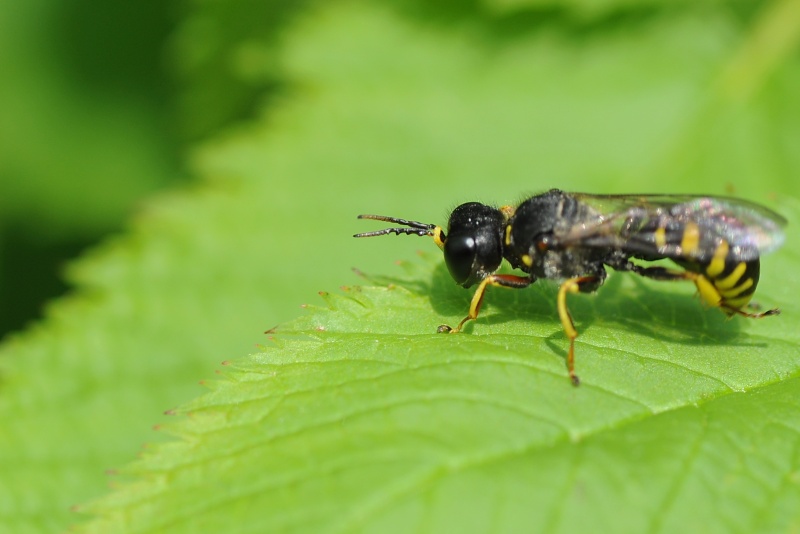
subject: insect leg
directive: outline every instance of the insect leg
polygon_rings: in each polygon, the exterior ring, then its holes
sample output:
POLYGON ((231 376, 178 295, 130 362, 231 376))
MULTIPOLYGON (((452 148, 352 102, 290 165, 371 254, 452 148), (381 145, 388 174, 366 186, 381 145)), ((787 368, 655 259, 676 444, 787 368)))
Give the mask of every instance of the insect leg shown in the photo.
POLYGON ((678 271, 656 266, 652 267, 643 267, 629 262, 625 267, 625 269, 644 277, 662 281, 693 280, 696 273, 685 271, 678 271))
POLYGON ((454 328, 447 325, 440 325, 437 330, 440 333, 459 333, 467 321, 476 319, 479 313, 482 304, 486 289, 488 285, 499 286, 517 289, 521 289, 529 286, 535 280, 531 278, 513 275, 490 275, 483 279, 472 298, 469 310, 469 314, 454 328))
POLYGON ((572 278, 565 281, 560 286, 557 299, 557 306, 559 317, 566 335, 570 339, 570 344, 567 359, 567 365, 570 378, 574 386, 580 385, 580 380, 574 370, 574 342, 578 334, 571 316, 567 307, 566 298, 567 293, 589 292, 594 291, 602 280, 599 276, 592 275, 572 278))
POLYGON ((731 316, 735 314, 750 318, 760 318, 779 314, 781 310, 773 309, 758 313, 750 313, 738 307, 732 306, 727 303, 718 286, 720 282, 715 283, 703 274, 690 271, 676 271, 660 267, 643 267, 630 263, 626 269, 648 278, 665 281, 688 280, 694 283, 703 302, 710 306, 720 308, 726 315, 731 316))
POLYGON ((722 297, 717 289, 711 281, 701 274, 690 271, 678 271, 672 270, 662 267, 643 267, 629 262, 626 267, 629 270, 644 277, 662 281, 673 281, 688 280, 694 283, 702 300, 710 306, 717 307, 721 307, 722 303, 722 297))

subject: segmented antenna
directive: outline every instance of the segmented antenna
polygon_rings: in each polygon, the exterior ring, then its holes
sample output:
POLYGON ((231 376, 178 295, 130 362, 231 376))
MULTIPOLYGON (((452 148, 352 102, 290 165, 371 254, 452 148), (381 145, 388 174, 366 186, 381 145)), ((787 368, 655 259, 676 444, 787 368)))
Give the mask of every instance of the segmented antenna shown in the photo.
POLYGON ((391 233, 398 235, 404 234, 408 235, 429 236, 434 236, 434 232, 437 227, 436 225, 423 223, 416 221, 409 221, 404 219, 377 215, 363 214, 358 216, 359 219, 366 219, 382 221, 407 226, 407 228, 388 228, 380 230, 355 234, 354 237, 370 237, 390 234, 391 233))

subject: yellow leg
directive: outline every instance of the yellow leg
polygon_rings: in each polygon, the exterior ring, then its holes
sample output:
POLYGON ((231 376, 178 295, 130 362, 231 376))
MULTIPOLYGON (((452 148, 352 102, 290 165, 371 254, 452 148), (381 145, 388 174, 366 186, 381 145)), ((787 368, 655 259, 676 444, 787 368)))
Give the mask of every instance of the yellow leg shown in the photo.
POLYGON ((565 333, 570 341, 567 358, 567 366, 571 382, 577 387, 580 383, 580 378, 575 374, 574 363, 574 342, 578 335, 578 333, 568 309, 566 299, 567 293, 578 293, 582 284, 591 282, 595 282, 599 279, 594 276, 584 276, 569 279, 563 282, 560 287, 557 298, 557 308, 560 320, 565 333))
POLYGON ((532 282, 530 278, 513 275, 489 275, 481 281, 471 301, 468 315, 460 321, 457 327, 453 328, 447 325, 441 325, 436 329, 440 333, 458 333, 469 320, 477 319, 485 294, 486 289, 489 285, 520 289, 529 286, 532 282))
POLYGON ((570 342, 567 358, 567 365, 570 378, 574 385, 579 385, 580 381, 574 370, 574 342, 578 334, 571 316, 567 307, 566 298, 567 293, 577 293, 579 290, 579 282, 580 278, 573 278, 566 281, 560 286, 557 299, 557 309, 562 326, 570 342))
MULTIPOLYGON (((751 313, 741 309, 749 302, 749 295, 744 298, 737 298, 739 294, 750 287, 753 283, 747 280, 740 282, 746 271, 746 267, 743 263, 725 279, 712 281, 709 277, 704 274, 690 271, 675 271, 658 267, 643 268, 636 266, 630 270, 648 278, 665 281, 676 280, 688 280, 694 283, 701 301, 711 307, 718 307, 729 317, 737 314, 749 318, 759 318, 780 314, 780 310, 774 309, 759 313, 751 313)), ((715 265, 713 261, 708 270, 712 272, 721 272, 723 266, 715 265)))

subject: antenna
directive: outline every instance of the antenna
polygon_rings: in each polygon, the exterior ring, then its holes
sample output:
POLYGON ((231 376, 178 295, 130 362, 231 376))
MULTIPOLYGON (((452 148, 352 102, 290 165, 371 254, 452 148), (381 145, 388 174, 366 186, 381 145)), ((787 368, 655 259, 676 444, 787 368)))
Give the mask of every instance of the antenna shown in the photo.
POLYGON ((377 215, 363 214, 358 216, 359 219, 366 219, 382 221, 406 226, 408 228, 402 228, 394 227, 375 231, 359 233, 353 236, 357 238, 364 237, 373 237, 393 233, 397 235, 404 234, 409 235, 430 236, 434 236, 436 225, 423 223, 416 221, 411 221, 399 218, 377 215))
POLYGON ((358 216, 359 219, 366 219, 375 220, 397 224, 405 226, 406 227, 393 227, 375 231, 359 233, 354 235, 355 238, 380 236, 393 233, 397 235, 405 234, 406 235, 431 236, 436 244, 440 249, 444 248, 445 235, 440 226, 433 224, 428 224, 416 221, 411 221, 399 218, 377 215, 363 214, 358 216))

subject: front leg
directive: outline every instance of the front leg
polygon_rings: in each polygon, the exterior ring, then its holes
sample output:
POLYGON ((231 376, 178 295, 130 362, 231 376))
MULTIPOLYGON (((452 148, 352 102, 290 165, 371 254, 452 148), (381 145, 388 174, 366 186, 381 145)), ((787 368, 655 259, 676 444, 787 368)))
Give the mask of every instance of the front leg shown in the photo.
POLYGON ((498 275, 490 275, 482 280, 471 301, 468 315, 454 328, 447 325, 441 325, 437 328, 437 332, 442 333, 459 333, 466 322, 477 318, 481 307, 487 286, 489 285, 505 287, 516 289, 526 288, 536 280, 533 278, 514 275, 508 275, 500 274, 498 275))

